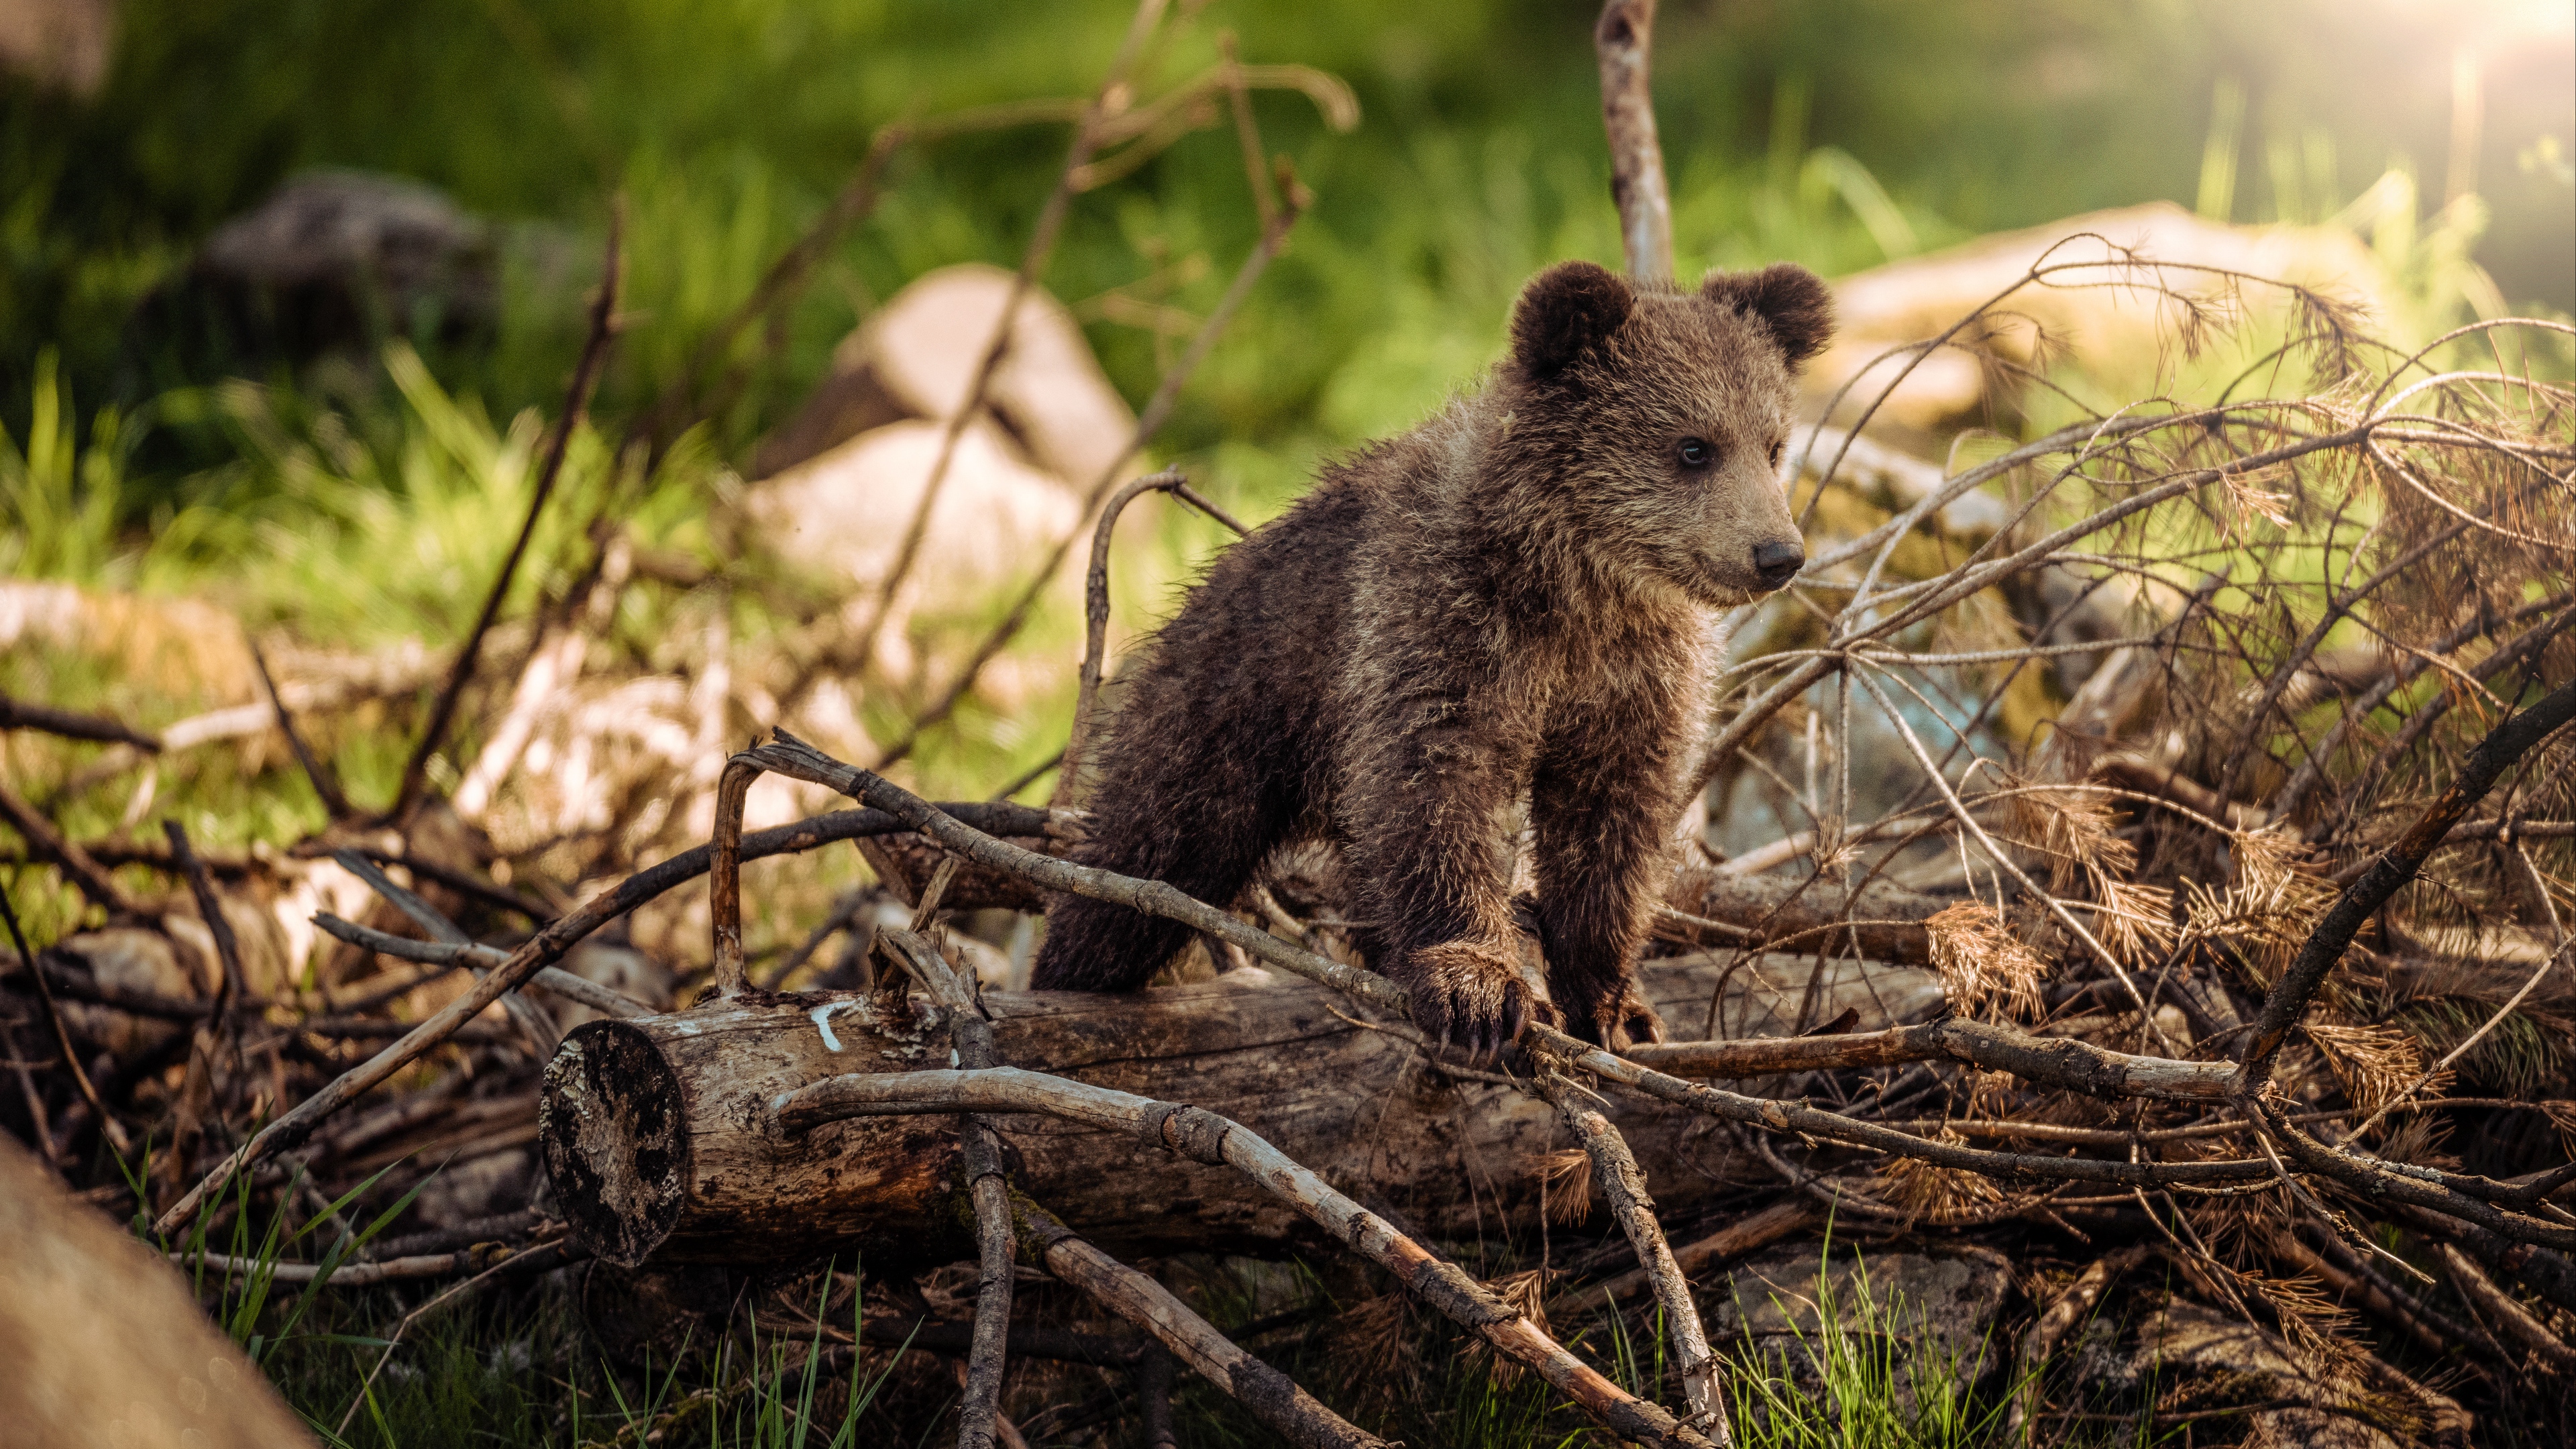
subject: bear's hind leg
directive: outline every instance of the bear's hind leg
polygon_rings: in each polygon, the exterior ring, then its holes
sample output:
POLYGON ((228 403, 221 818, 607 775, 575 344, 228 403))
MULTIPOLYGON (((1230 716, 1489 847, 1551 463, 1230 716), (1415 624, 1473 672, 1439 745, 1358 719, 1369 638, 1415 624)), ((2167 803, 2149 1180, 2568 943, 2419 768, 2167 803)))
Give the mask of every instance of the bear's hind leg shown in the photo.
MULTIPOLYGON (((1077 863, 1137 878, 1158 880, 1219 909, 1228 908, 1291 830, 1295 804, 1204 746, 1124 754, 1098 792, 1089 839, 1072 854, 1077 863)), ((1127 907, 1067 894, 1049 905, 1047 934, 1031 977, 1035 989, 1123 992, 1140 988, 1189 941, 1190 928, 1127 907)))

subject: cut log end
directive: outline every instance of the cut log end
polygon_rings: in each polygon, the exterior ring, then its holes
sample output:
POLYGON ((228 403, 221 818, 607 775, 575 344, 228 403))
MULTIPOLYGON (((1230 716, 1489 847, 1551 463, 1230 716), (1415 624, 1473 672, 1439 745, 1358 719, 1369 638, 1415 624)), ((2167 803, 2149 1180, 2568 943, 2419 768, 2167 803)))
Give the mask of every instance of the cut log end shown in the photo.
POLYGON ((946 1061, 951 1046, 931 1014, 881 1021, 865 998, 845 993, 789 995, 749 992, 675 1014, 587 1023, 570 1034, 548 1070, 540 1105, 544 1162, 562 1213, 578 1242, 608 1262, 770 1262, 857 1247, 875 1261, 972 1251, 972 1213, 961 1214, 955 1136, 945 1116, 831 1123, 795 1138, 776 1131, 769 1105, 780 1092, 847 1071, 946 1061))
POLYGON ((574 1029, 547 1067, 539 1109, 545 1167, 561 1208, 577 1237, 599 1257, 624 1267, 639 1266, 678 1224, 691 1181, 691 1150, 679 1077, 646 1033, 614 1021, 594 1021, 574 1029))

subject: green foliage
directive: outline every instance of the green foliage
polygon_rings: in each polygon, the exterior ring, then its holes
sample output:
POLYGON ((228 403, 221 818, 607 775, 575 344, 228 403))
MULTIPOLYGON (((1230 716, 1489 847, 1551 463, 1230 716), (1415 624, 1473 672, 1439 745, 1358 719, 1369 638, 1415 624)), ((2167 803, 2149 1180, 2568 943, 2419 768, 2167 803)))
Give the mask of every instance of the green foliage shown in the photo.
POLYGON ((106 584, 116 572, 125 430, 119 412, 110 406, 96 412, 89 446, 79 445, 76 410, 60 377, 58 353, 49 348, 39 355, 34 373, 27 435, 23 447, 0 426, 0 519, 8 528, 0 537, 0 573, 106 584))
POLYGON ((1759 1449, 1968 1449, 2002 1440, 2002 1403, 1972 1399, 1970 1378, 1978 1359, 1947 1343, 1926 1354, 1906 1347, 1914 1326, 1902 1294, 1871 1292, 1865 1259, 1859 1258, 1847 1286, 1838 1287, 1830 1271, 1834 1245, 1827 1241, 1813 1293, 1819 1325, 1813 1335, 1798 1329, 1786 1351, 1792 1363, 1802 1355, 1814 1366, 1817 1382, 1812 1386, 1749 1370, 1728 1375, 1740 1444, 1759 1449))
MULTIPOLYGON (((350 1342, 343 1335, 297 1333, 339 1269, 411 1207, 427 1179, 374 1213, 362 1227, 353 1227, 342 1215, 370 1193, 392 1168, 383 1168, 309 1216, 301 1227, 289 1228, 287 1207, 306 1190, 300 1165, 271 1209, 265 1228, 256 1228, 251 1176, 236 1177, 227 1203, 195 1217, 184 1240, 176 1249, 151 1229, 149 1212, 138 1206, 133 1225, 134 1234, 176 1259, 216 1322, 253 1363, 268 1369, 280 1348, 303 1342, 350 1342), (333 1231, 328 1247, 298 1294, 284 1303, 271 1302, 284 1256, 328 1225, 333 1231), (224 1218, 229 1239, 219 1254, 208 1243, 217 1218, 224 1218)), ((139 1204, 151 1201, 147 1186, 152 1174, 151 1145, 147 1139, 134 1162, 117 1156, 116 1165, 139 1204)))

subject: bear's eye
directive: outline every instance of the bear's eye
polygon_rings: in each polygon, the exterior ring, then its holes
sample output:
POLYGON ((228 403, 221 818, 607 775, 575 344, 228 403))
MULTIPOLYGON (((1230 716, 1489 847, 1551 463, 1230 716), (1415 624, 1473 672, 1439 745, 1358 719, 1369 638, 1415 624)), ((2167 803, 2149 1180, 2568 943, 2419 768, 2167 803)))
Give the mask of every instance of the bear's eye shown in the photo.
POLYGON ((1696 469, 1707 466, 1714 459, 1714 450, 1706 440, 1696 437, 1682 439, 1677 448, 1677 456, 1684 467, 1696 469))
POLYGON ((1776 472, 1781 463, 1785 448, 1785 441, 1775 441, 1771 446, 1769 452, 1769 461, 1772 469, 1776 472))

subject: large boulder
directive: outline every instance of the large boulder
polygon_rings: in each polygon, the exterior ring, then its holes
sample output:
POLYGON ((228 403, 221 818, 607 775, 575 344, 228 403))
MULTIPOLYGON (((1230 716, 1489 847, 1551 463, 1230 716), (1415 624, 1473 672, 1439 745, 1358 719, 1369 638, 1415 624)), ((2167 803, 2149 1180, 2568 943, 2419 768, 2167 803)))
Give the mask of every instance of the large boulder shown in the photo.
MULTIPOLYGON (((929 272, 904 288, 839 344, 831 372, 794 419, 763 443, 754 463, 755 477, 779 472, 876 427, 908 418, 947 422, 963 406, 1014 284, 1014 273, 986 265, 964 264, 929 272)), ((984 408, 1020 460, 1078 489, 1089 489, 1116 461, 1134 428, 1135 417, 1100 367, 1071 312, 1040 287, 1023 293, 1006 349, 986 390, 984 408)))
MULTIPOLYGON (((2237 225, 2205 219, 2167 201, 2076 216, 2019 231, 1995 234, 1842 278, 1833 285, 1839 329, 1831 347, 1808 367, 1803 383, 1816 403, 1859 378, 1835 422, 1850 417, 1913 358, 1910 354, 1875 361, 1893 346, 1935 337, 2011 287, 2039 264, 2094 263, 2022 289, 1997 306, 1982 337, 1964 337, 2024 365, 2045 365, 2059 355, 2096 370, 2170 362, 2187 320, 2184 306, 2165 290, 2196 298, 2218 318, 2278 301, 2281 294, 2231 280, 2225 273, 2301 284, 2386 317, 2392 306, 2384 271, 2358 237, 2336 228, 2237 225)), ((1971 353, 1950 347, 1925 358, 1890 396, 1873 421, 1928 431, 1977 412, 1994 380, 1971 353)))
MULTIPOLYGON (((936 468, 946 428, 934 421, 902 421, 872 430, 750 487, 743 497, 744 514, 770 548, 791 563, 840 585, 853 598, 871 600, 892 568, 909 525, 936 468)), ((1081 503, 1056 477, 1025 462, 999 427, 978 420, 959 435, 910 577, 939 597, 969 599, 1018 578, 1081 519, 1081 503)))

